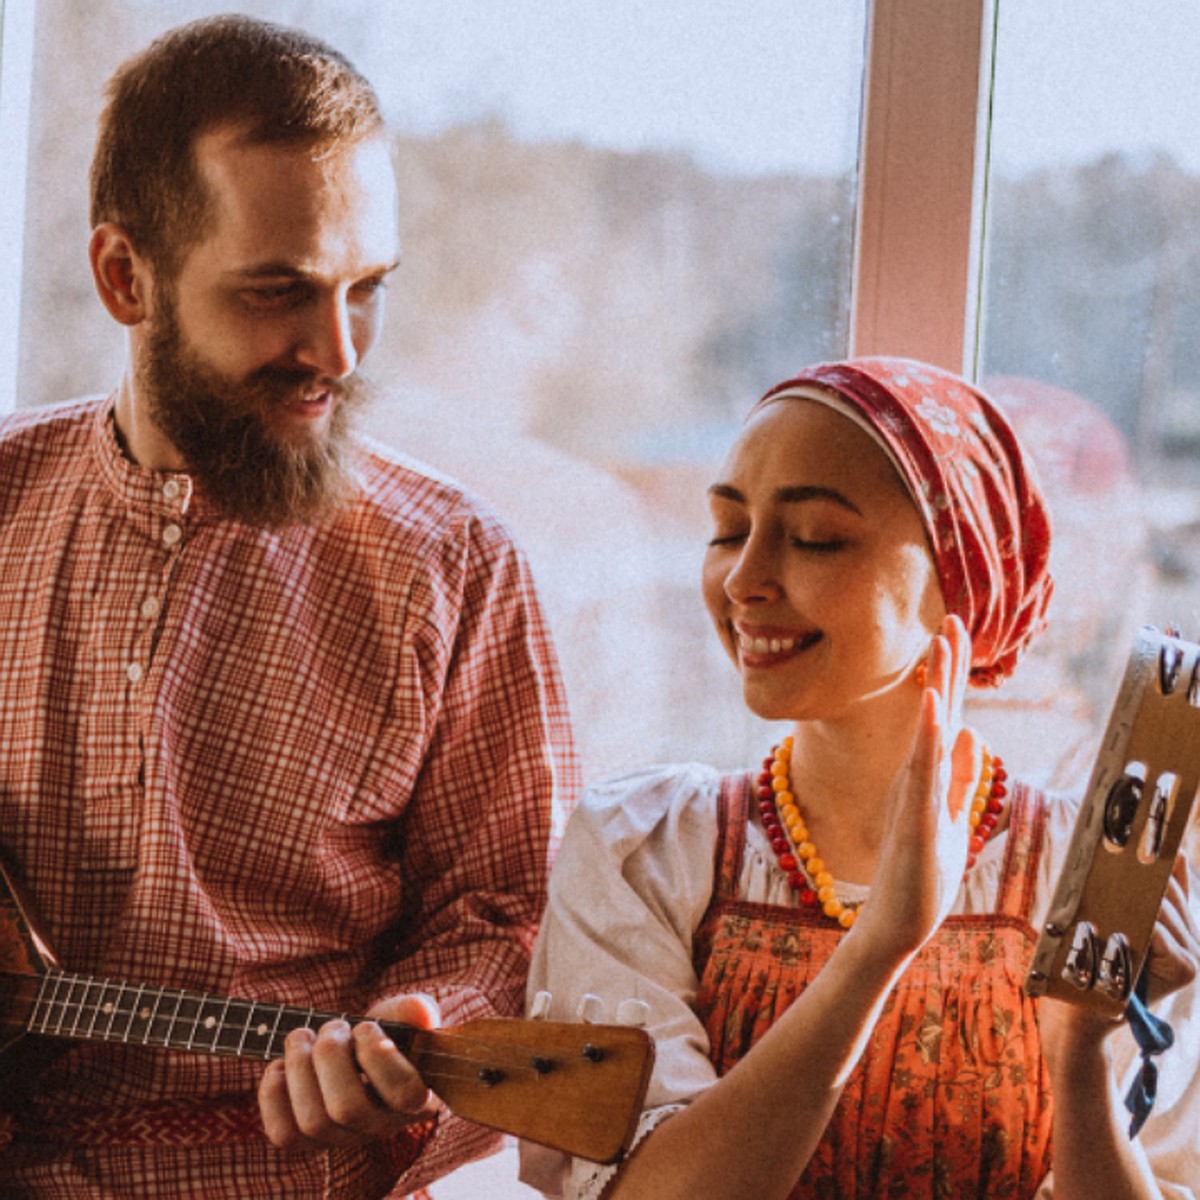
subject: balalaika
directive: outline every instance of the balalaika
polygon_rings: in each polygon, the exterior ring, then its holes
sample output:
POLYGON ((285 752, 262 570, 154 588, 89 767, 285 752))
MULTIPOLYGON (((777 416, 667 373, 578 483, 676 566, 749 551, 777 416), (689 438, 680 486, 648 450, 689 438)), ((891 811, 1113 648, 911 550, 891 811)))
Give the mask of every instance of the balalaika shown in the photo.
MULTIPOLYGON (((433 1032, 397 1023, 380 1022, 432 1090, 458 1116, 598 1162, 616 1161, 628 1149, 635 1131, 654 1058, 653 1042, 644 1030, 632 1026, 485 1018, 433 1032)), ((269 1060, 282 1057, 284 1037, 295 1028, 314 1027, 342 1014, 77 975, 62 970, 20 888, 14 869, 0 858, 0 1096, 12 1096, 26 1084, 17 1064, 16 1043, 45 1038, 116 1042, 181 1051, 269 1060)))

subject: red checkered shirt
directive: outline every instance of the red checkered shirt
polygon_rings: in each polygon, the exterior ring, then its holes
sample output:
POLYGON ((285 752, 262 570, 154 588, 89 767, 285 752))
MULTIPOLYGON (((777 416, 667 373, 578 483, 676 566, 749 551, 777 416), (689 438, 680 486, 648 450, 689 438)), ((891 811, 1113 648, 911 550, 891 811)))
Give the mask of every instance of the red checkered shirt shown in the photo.
MULTIPOLYGON (((362 447, 362 495, 343 515, 323 525, 265 533, 216 516, 188 476, 139 469, 120 450, 107 400, 18 413, 0 422, 0 842, 21 869, 64 970, 353 1014, 392 994, 421 990, 437 997, 448 1025, 479 1014, 518 1014, 550 856, 578 783, 561 681, 525 562, 497 521, 452 484, 376 447, 362 447)), ((275 1195, 363 1197, 385 1193, 414 1152, 403 1141, 362 1152, 284 1158, 262 1137, 254 1097, 262 1063, 131 1045, 77 1041, 46 1069, 0 1155, 0 1195, 236 1197, 275 1195)), ((414 1189, 488 1146, 485 1130, 445 1118, 402 1184, 414 1189)))

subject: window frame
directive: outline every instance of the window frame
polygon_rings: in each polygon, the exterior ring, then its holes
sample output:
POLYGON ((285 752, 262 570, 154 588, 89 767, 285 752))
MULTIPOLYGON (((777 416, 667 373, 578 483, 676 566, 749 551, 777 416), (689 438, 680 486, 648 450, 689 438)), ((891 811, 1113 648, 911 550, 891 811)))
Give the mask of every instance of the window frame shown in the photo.
POLYGON ((852 291, 850 354, 894 354, 917 358, 972 377, 979 357, 979 310, 982 296, 987 154, 996 10, 995 0, 874 0, 869 17, 852 291))
POLYGON ((7 248, 0 269, 0 413, 14 411, 19 393, 18 376, 24 254, 27 169, 29 154, 36 0, 0 0, 0 161, 6 165, 0 183, 0 241, 7 248))

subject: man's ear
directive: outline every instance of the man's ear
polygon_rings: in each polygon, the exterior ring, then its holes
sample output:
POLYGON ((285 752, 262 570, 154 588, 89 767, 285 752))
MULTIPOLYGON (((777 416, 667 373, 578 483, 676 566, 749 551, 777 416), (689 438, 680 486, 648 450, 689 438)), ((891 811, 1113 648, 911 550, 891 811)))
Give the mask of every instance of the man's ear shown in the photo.
POLYGON ((110 315, 121 324, 129 326, 140 324, 149 315, 149 300, 152 284, 152 276, 148 262, 137 253, 129 236, 121 226, 108 221, 93 229, 89 245, 89 257, 95 285, 100 298, 110 315))

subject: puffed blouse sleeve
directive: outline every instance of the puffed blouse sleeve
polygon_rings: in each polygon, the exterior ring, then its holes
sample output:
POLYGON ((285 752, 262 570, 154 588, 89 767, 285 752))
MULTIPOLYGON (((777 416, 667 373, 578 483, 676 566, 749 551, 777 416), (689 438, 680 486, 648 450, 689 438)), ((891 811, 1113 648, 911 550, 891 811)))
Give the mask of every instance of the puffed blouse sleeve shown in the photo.
MULTIPOLYGON (((624 1000, 641 1000, 648 1008, 647 1028, 656 1041, 656 1058, 639 1137, 715 1081, 706 1034, 691 1007, 698 987, 692 959, 693 930, 698 926, 711 898, 719 775, 708 767, 686 766, 642 771, 590 789, 572 815, 551 876, 548 905, 533 956, 528 993, 530 1003, 539 992, 550 992, 549 1019, 576 1021, 583 998, 591 996, 591 1019, 613 1023, 624 1000)), ((523 1144, 521 1178, 545 1194, 584 1198, 599 1195, 613 1170, 523 1144)))

